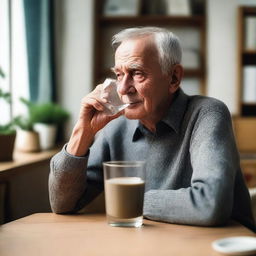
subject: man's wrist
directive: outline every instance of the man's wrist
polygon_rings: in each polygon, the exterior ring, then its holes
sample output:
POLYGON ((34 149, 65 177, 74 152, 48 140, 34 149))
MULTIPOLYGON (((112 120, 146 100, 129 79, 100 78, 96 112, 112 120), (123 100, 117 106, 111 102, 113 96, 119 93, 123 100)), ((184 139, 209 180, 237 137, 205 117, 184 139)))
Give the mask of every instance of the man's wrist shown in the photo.
POLYGON ((94 134, 84 126, 80 123, 78 122, 75 126, 74 128, 71 136, 66 149, 69 154, 76 156, 82 156, 86 155, 94 139, 94 134))

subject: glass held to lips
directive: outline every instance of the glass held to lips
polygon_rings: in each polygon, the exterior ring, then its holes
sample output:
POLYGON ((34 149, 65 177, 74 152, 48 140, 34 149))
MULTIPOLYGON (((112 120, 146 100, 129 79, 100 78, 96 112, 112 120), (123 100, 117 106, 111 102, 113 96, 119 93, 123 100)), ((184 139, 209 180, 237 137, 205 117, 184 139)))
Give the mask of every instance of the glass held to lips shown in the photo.
POLYGON ((104 104, 105 108, 104 112, 108 115, 114 115, 129 106, 129 104, 123 102, 117 92, 117 84, 116 80, 108 78, 104 81, 101 93, 101 98, 103 98, 107 100, 107 103, 104 104))

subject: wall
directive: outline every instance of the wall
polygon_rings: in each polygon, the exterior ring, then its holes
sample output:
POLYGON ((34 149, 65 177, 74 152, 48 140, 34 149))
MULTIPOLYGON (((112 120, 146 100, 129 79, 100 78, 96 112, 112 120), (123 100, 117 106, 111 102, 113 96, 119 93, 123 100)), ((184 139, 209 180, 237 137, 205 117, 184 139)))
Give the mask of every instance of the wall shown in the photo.
POLYGON ((55 26, 56 36, 56 61, 58 92, 58 100, 62 106, 68 109, 71 113, 72 117, 66 128, 69 134, 78 116, 81 99, 92 89, 92 82, 93 69, 92 65, 93 33, 93 0, 55 0, 55 6, 56 22, 55 26))

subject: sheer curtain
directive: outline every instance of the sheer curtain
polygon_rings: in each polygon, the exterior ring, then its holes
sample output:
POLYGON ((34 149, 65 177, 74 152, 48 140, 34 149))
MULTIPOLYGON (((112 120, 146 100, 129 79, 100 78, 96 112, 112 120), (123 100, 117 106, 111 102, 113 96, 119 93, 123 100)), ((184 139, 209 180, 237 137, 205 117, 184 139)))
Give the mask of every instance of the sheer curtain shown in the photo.
POLYGON ((54 96, 53 77, 53 39, 52 35, 53 21, 53 1, 47 0, 24 0, 24 6, 25 20, 27 43, 28 64, 29 76, 29 87, 30 99, 35 102, 45 102, 53 100, 54 96))
POLYGON ((0 0, 0 66, 6 75, 5 78, 0 77, 0 88, 6 91, 10 91, 12 95, 12 102, 11 107, 4 102, 0 100, 0 124, 5 124, 14 116, 26 113, 26 107, 20 102, 19 98, 22 97, 29 99, 35 102, 46 102, 51 101, 55 98, 54 93, 55 91, 53 83, 53 38, 52 34, 53 26, 53 5, 52 1, 48 0, 0 0))
MULTIPOLYGON (((0 66, 3 71, 5 75, 5 79, 0 76, 0 88, 5 92, 10 90, 9 86, 10 84, 10 75, 9 77, 10 71, 9 73, 10 65, 10 60, 9 56, 10 50, 10 38, 9 17, 9 0, 1 0, 0 3, 0 66)), ((0 99, 0 124, 4 124, 8 122, 10 119, 10 107, 4 101, 0 99)))
POLYGON ((11 25, 10 23, 11 31, 11 43, 10 41, 11 47, 11 68, 10 72, 11 78, 10 90, 12 94, 12 115, 15 116, 26 113, 27 109, 20 101, 20 97, 23 97, 29 99, 28 76, 28 70, 27 53, 26 40, 25 29, 24 16, 23 1, 17 0, 10 0, 11 14, 11 25))
POLYGON ((5 74, 5 78, 0 78, 0 88, 5 92, 10 92, 12 95, 12 104, 10 105, 2 100, 0 102, 0 124, 5 124, 10 121, 12 116, 16 116, 25 112, 25 107, 20 103, 19 98, 22 97, 29 98, 28 85, 27 53, 26 44, 24 20, 23 1, 17 0, 0 0, 0 5, 0 66, 5 74))

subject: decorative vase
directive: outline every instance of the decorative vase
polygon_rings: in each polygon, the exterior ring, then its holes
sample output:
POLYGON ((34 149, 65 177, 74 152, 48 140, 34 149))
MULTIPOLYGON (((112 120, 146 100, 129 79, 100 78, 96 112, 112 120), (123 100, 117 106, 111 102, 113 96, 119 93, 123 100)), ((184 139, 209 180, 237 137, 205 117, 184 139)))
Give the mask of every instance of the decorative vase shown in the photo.
POLYGON ((29 131, 20 129, 18 130, 17 131, 17 135, 15 144, 15 148, 20 151, 27 152, 36 152, 40 150, 39 137, 39 136, 38 132, 34 131, 29 131))
POLYGON ((56 138, 57 126, 52 124, 37 123, 35 124, 34 125, 34 130, 38 132, 39 134, 40 148, 43 150, 45 150, 53 148, 55 145, 56 138))

